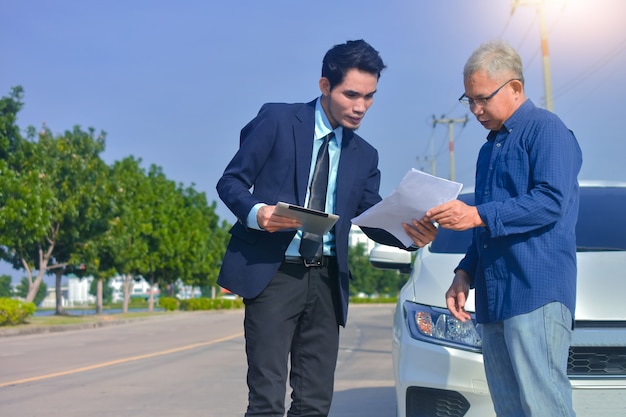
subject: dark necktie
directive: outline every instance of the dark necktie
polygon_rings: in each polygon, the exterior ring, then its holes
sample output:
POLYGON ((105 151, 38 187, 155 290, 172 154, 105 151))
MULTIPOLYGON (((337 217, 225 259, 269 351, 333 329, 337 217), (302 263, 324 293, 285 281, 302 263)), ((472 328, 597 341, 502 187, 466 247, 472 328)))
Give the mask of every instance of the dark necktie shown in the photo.
MULTIPOLYGON (((325 211, 325 207, 329 173, 329 159, 328 146, 329 142, 334 136, 334 131, 323 138, 323 142, 318 153, 310 187, 308 208, 320 211, 325 211)), ((307 232, 303 232, 300 248, 300 253, 304 259, 319 259, 323 254, 323 235, 319 235, 307 232)))

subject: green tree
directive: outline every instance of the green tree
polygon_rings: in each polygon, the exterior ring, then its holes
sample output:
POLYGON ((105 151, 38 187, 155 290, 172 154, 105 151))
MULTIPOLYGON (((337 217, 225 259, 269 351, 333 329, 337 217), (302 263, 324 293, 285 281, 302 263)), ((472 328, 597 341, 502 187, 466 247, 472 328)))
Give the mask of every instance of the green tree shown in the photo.
POLYGON ((0 201, 3 214, 0 224, 0 243, 5 249, 0 255, 18 269, 26 271, 29 285, 26 301, 33 300, 45 274, 56 272, 57 314, 62 313, 61 296, 61 277, 73 260, 76 250, 95 234, 101 233, 106 229, 107 220, 104 214, 107 201, 101 190, 106 166, 98 155, 104 150, 105 138, 104 131, 96 136, 94 129, 82 130, 78 125, 72 130, 56 136, 45 126, 37 133, 33 127, 28 128, 28 141, 22 138, 15 123, 17 113, 22 105, 22 89, 16 88, 9 97, 2 99, 0 103, 0 154, 4 159, 7 175, 0 175, 0 185, 4 192, 0 201), (37 271, 37 276, 33 280, 33 271, 37 271))
MULTIPOLYGON (((55 214, 50 220, 57 230, 55 244, 52 250, 53 260, 47 269, 54 270, 56 277, 56 292, 60 295, 61 279, 64 274, 75 269, 74 265, 84 263, 79 254, 80 250, 94 238, 107 230, 107 216, 109 212, 109 203, 105 189, 109 169, 99 155, 105 149, 105 132, 96 134, 94 129, 82 130, 78 125, 73 129, 55 137, 46 130, 39 137, 39 146, 43 147, 47 162, 53 165, 48 167, 55 195, 55 214)), ((57 315, 62 311, 57 297, 57 315)))
POLYGON ((46 175, 41 166, 42 157, 37 146, 23 138, 16 123, 17 114, 22 107, 23 91, 21 87, 14 87, 9 96, 0 99, 0 191, 0 211, 0 257, 12 264, 14 268, 23 270, 27 273, 28 291, 23 297, 28 301, 34 300, 46 269, 40 269, 35 280, 32 273, 42 264, 35 261, 51 256, 46 247, 39 245, 51 231, 50 218, 53 207, 53 191, 47 186, 46 175))
POLYGON ((0 298, 11 298, 13 295, 12 280, 11 276, 4 274, 0 276, 0 298))
POLYGON ((141 275, 145 277, 150 284, 151 288, 148 311, 153 311, 155 287, 165 288, 169 285, 173 285, 179 278, 181 269, 184 267, 181 255, 185 244, 182 240, 181 229, 183 200, 174 182, 166 178, 160 167, 151 164, 148 173, 148 186, 149 190, 148 197, 151 203, 144 209, 150 221, 149 233, 144 234, 143 238, 147 242, 148 252, 142 265, 141 275))
POLYGON ((100 250, 104 260, 103 264, 123 276, 124 280, 123 289, 124 294, 123 311, 127 312, 135 276, 141 272, 140 264, 147 255, 149 246, 143 236, 151 230, 151 223, 144 208, 150 200, 148 184, 146 173, 140 166, 142 160, 128 157, 123 160, 115 163, 112 168, 111 183, 111 198, 114 203, 114 211, 109 230, 105 236, 100 250))
POLYGON ((184 203, 181 226, 182 234, 181 239, 184 246, 180 249, 183 262, 180 272, 180 278, 184 284, 200 288, 209 288, 217 285, 217 277, 222 259, 224 255, 229 236, 228 231, 230 226, 224 222, 220 226, 219 219, 215 212, 217 204, 208 205, 205 194, 199 193, 190 187, 181 191, 184 203))
MULTIPOLYGON (((25 299, 30 292, 30 283, 27 277, 23 277, 20 282, 16 287, 15 291, 15 295, 25 299)), ((38 286, 37 293, 32 301, 35 305, 39 306, 45 298, 47 294, 47 286, 44 281, 38 286)))
POLYGON ((140 167, 141 160, 129 157, 113 164, 112 171, 113 190, 111 198, 116 208, 111 225, 100 246, 101 257, 109 260, 115 270, 123 276, 125 283, 132 282, 135 276, 144 276, 154 288, 158 285, 162 292, 173 295, 179 278, 186 285, 203 288, 215 284, 220 264, 228 239, 228 224, 219 225, 219 219, 215 212, 216 204, 208 205, 205 194, 197 192, 192 186, 184 188, 167 179, 159 167, 152 165, 147 173, 140 167))
POLYGON ((363 244, 357 244, 356 246, 349 248, 349 264, 353 279, 351 283, 350 294, 355 294, 362 292, 369 294, 377 294, 395 296, 406 281, 408 276, 395 271, 375 269, 370 263, 363 244))
POLYGON ((23 88, 19 86, 12 88, 8 96, 0 98, 0 160, 8 160, 12 153, 16 152, 20 149, 19 145, 22 140, 19 129, 16 123, 18 113, 21 109, 23 105, 23 88))
POLYGON ((98 258, 101 268, 121 274, 124 278, 124 310, 126 311, 134 277, 141 275, 147 279, 151 286, 149 309, 153 309, 154 301, 153 295, 157 287, 166 288, 177 280, 185 262, 181 255, 184 238, 180 208, 183 207, 183 200, 174 183, 167 179, 160 168, 153 165, 147 174, 140 166, 140 160, 129 157, 113 164, 110 180, 109 195, 113 208, 112 214, 107 232, 101 236, 96 245, 98 258))
MULTIPOLYGON (((140 166, 140 161, 130 157, 109 167, 99 157, 105 146, 105 133, 96 134, 94 129, 82 130, 79 126, 56 136, 45 126, 37 133, 31 126, 27 130, 27 139, 23 139, 16 124, 16 116, 22 106, 22 89, 18 87, 0 101, 0 227, 0 257, 27 273, 28 290, 25 299, 33 300, 45 274, 56 274, 57 314, 61 314, 61 277, 71 272, 79 276, 92 275, 97 282, 97 312, 102 312, 102 292, 104 281, 116 274, 122 274, 125 279, 125 303, 126 309, 133 278, 141 275, 151 283, 152 288, 169 288, 180 279, 189 285, 204 288, 214 285, 227 242, 229 226, 215 215, 216 204, 208 205, 204 194, 196 192, 192 187, 184 188, 167 179, 159 167, 152 165, 146 173, 140 166)), ((155 300, 151 296, 150 309, 155 300)))

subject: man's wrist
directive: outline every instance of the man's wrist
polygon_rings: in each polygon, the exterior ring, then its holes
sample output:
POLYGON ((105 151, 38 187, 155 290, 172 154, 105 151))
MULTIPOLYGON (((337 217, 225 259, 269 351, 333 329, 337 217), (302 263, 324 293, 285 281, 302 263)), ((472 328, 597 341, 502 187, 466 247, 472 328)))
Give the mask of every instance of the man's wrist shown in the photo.
POLYGON ((247 227, 250 228, 258 230, 264 230, 260 225, 258 221, 257 215, 260 208, 266 205, 267 204, 262 203, 258 203, 253 206, 253 207, 247 217, 247 227))

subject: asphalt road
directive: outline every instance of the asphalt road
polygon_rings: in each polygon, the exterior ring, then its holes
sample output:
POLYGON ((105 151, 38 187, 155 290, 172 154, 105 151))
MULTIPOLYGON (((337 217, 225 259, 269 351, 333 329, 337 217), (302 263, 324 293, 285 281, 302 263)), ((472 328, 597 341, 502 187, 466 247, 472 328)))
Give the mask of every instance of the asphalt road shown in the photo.
MULTIPOLYGON (((122 416, 145 417, 177 417, 192 416, 219 417, 244 416, 247 393, 245 382, 246 369, 242 328, 243 310, 182 313, 97 328, 40 334, 0 337, 0 417, 117 417, 122 416)), ((348 326, 342 330, 333 405, 329 417, 394 417, 395 409, 391 355, 391 332, 393 305, 351 305, 348 326)))

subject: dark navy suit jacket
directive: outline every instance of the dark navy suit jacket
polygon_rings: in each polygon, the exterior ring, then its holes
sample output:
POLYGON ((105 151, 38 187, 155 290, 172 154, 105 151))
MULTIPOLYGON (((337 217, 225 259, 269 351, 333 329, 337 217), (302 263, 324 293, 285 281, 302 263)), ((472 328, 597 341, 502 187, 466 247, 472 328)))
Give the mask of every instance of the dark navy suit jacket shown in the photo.
MULTIPOLYGON (((273 103, 263 105, 257 116, 242 129, 240 139, 240 148, 226 168, 217 185, 218 195, 238 219, 230 231, 231 237, 222 265, 218 280, 219 285, 245 298, 254 298, 262 292, 279 268, 287 248, 294 236, 295 230, 271 233, 246 227, 247 216, 255 204, 262 203, 273 205, 280 201, 304 206, 312 157, 315 104, 315 100, 308 103, 289 104, 273 103)), ((335 211, 340 217, 335 226, 336 250, 339 274, 339 291, 341 299, 341 315, 338 319, 339 324, 345 325, 348 306, 350 273, 348 267, 348 236, 353 218, 381 200, 379 193, 380 175, 378 168, 378 151, 351 130, 344 128, 341 153, 337 175, 335 211)), ((382 244, 404 247, 397 239, 383 230, 362 228, 369 237, 382 244)))

